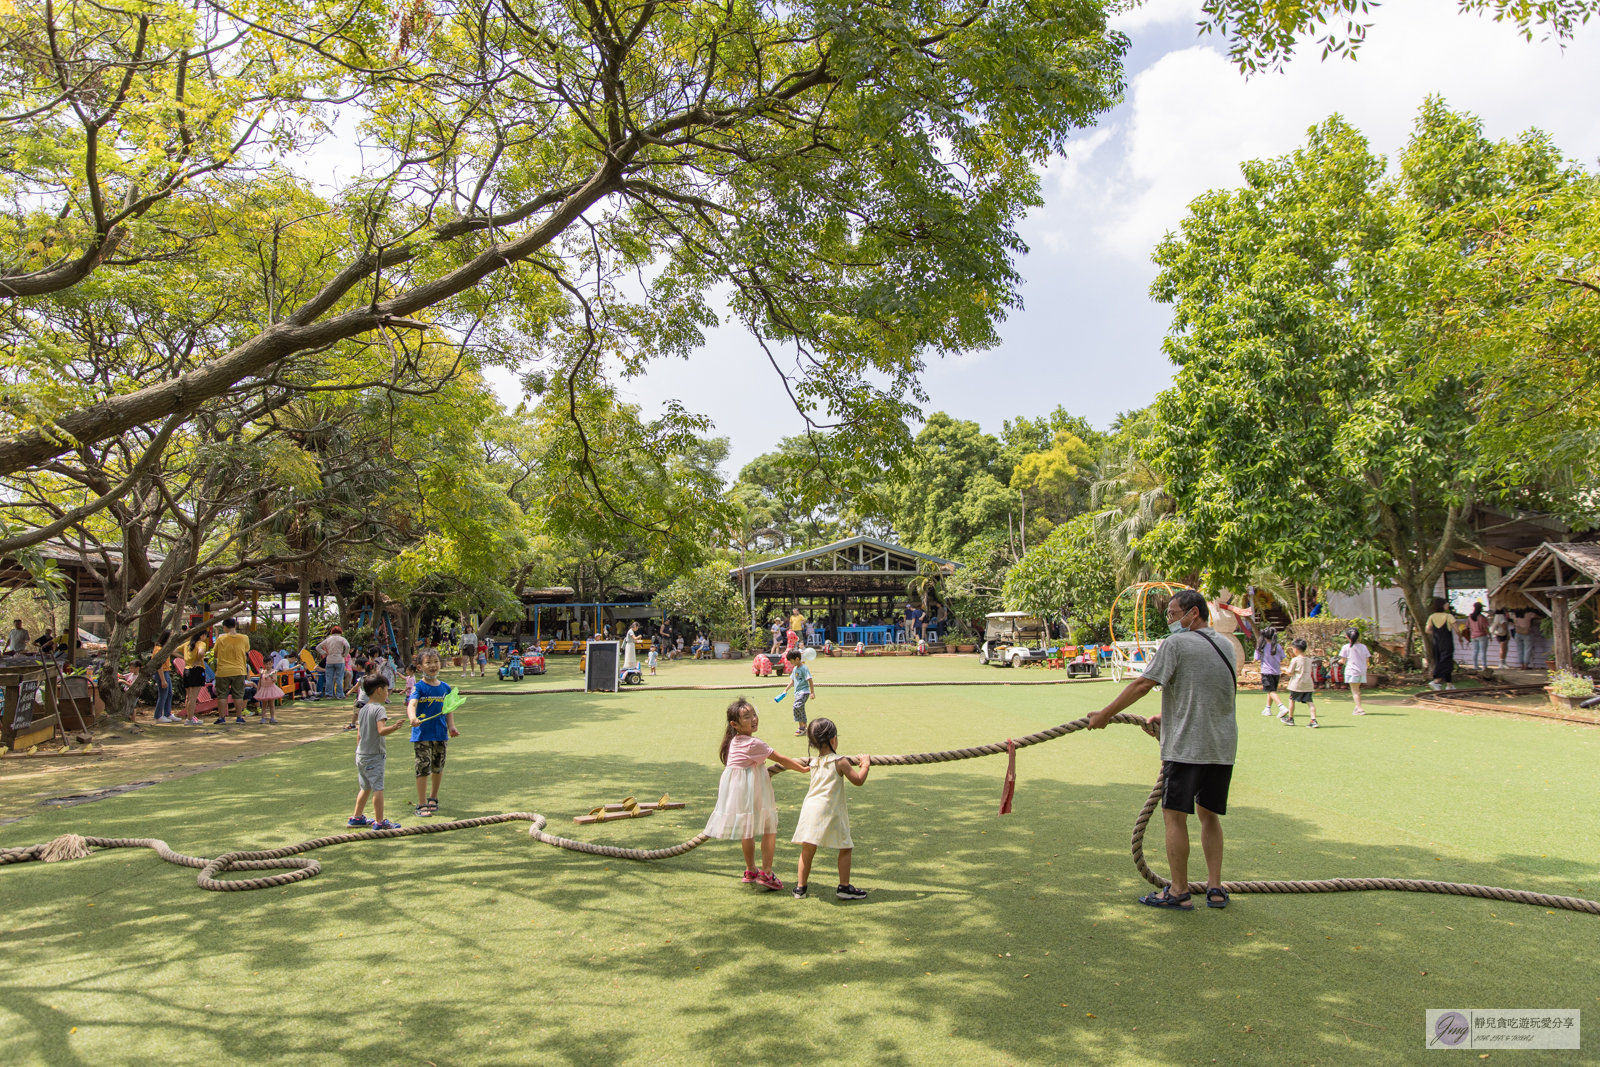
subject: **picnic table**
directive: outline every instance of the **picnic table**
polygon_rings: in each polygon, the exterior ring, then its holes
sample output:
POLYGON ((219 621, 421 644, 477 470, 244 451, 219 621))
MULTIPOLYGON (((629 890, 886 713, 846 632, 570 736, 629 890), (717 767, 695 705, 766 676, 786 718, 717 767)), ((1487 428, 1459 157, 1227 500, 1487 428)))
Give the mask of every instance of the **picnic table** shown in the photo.
POLYGON ((868 645, 880 645, 890 643, 897 628, 890 625, 877 625, 873 626, 847 626, 838 628, 840 645, 860 643, 868 645))

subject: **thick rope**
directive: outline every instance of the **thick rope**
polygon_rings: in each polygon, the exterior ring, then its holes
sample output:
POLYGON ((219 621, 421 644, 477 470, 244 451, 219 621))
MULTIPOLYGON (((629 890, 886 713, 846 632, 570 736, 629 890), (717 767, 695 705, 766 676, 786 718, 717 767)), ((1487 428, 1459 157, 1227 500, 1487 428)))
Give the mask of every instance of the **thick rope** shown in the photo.
MULTIPOLYGON (((362 840, 430 834, 512 821, 530 822, 529 836, 555 847, 616 859, 650 861, 683 855, 711 839, 703 832, 684 842, 662 849, 637 849, 573 840, 545 833, 546 819, 537 813, 519 812, 387 830, 370 830, 328 836, 276 849, 227 853, 212 860, 176 853, 158 839, 117 839, 64 835, 51 842, 18 848, 0 848, 0 865, 39 860, 47 862, 84 856, 89 848, 150 847, 166 862, 201 869, 196 883, 203 889, 228 892, 271 888, 315 877, 321 870, 320 862, 299 855, 322 847, 362 840), (284 869, 287 873, 257 878, 222 878, 229 872, 284 869)), ((1321 880, 1223 882, 1229 894, 1347 892, 1384 890, 1474 897, 1600 915, 1600 902, 1504 888, 1416 879, 1342 878, 1321 880)), ((957 761, 1007 753, 1008 741, 973 747, 918 754, 871 756, 871 763, 889 766, 910 766, 957 761)), ((1144 859, 1143 841, 1147 826, 1160 802, 1164 784, 1164 767, 1136 820, 1131 841, 1132 860, 1139 874, 1157 888, 1169 886, 1171 881, 1154 873, 1144 859)), ((1086 717, 1008 742, 1018 750, 1089 728, 1086 717)), ((1143 716, 1120 712, 1109 721, 1145 727, 1149 723, 1143 716)), ((1204 894, 1206 883, 1190 881, 1189 892, 1204 894)))

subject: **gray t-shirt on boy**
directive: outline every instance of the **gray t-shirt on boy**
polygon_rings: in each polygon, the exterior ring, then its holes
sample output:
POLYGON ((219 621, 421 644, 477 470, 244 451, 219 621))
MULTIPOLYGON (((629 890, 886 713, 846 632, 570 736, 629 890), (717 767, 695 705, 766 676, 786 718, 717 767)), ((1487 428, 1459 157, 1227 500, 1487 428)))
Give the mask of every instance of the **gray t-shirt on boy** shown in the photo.
POLYGON ((378 724, 387 719, 385 705, 369 702, 361 707, 357 712, 358 724, 358 742, 356 752, 357 757, 386 756, 386 738, 378 733, 378 724))
POLYGON ((1165 761, 1202 764, 1234 764, 1236 756, 1237 730, 1235 715, 1237 665, 1231 644, 1208 626, 1199 630, 1176 633, 1164 640, 1142 675, 1162 687, 1161 758, 1165 761))

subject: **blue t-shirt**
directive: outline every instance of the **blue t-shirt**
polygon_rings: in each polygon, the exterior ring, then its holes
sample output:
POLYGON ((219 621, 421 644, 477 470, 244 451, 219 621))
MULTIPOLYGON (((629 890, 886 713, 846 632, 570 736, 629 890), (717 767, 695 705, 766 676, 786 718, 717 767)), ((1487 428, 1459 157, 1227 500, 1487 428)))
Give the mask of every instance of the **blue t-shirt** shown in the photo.
POLYGON ((420 721, 411 731, 412 742, 427 741, 448 741, 448 727, 443 713, 444 697, 453 691, 447 683, 441 682, 430 684, 423 679, 418 679, 412 694, 417 703, 417 717, 420 721))

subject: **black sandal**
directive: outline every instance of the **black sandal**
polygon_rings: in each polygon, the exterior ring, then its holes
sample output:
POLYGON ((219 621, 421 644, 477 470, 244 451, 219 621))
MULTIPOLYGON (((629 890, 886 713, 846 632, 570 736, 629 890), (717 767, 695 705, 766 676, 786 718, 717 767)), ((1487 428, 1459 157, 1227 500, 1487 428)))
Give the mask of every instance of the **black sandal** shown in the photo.
POLYGON ((1176 896, 1171 895, 1170 887, 1162 889, 1160 893, 1152 893, 1139 897, 1139 902, 1148 906, 1170 910, 1191 911, 1195 910, 1191 902, 1192 894, 1187 892, 1176 896))
POLYGON ((1227 908, 1230 898, 1228 892, 1220 887, 1211 887, 1206 890, 1206 903, 1209 908, 1227 908))

